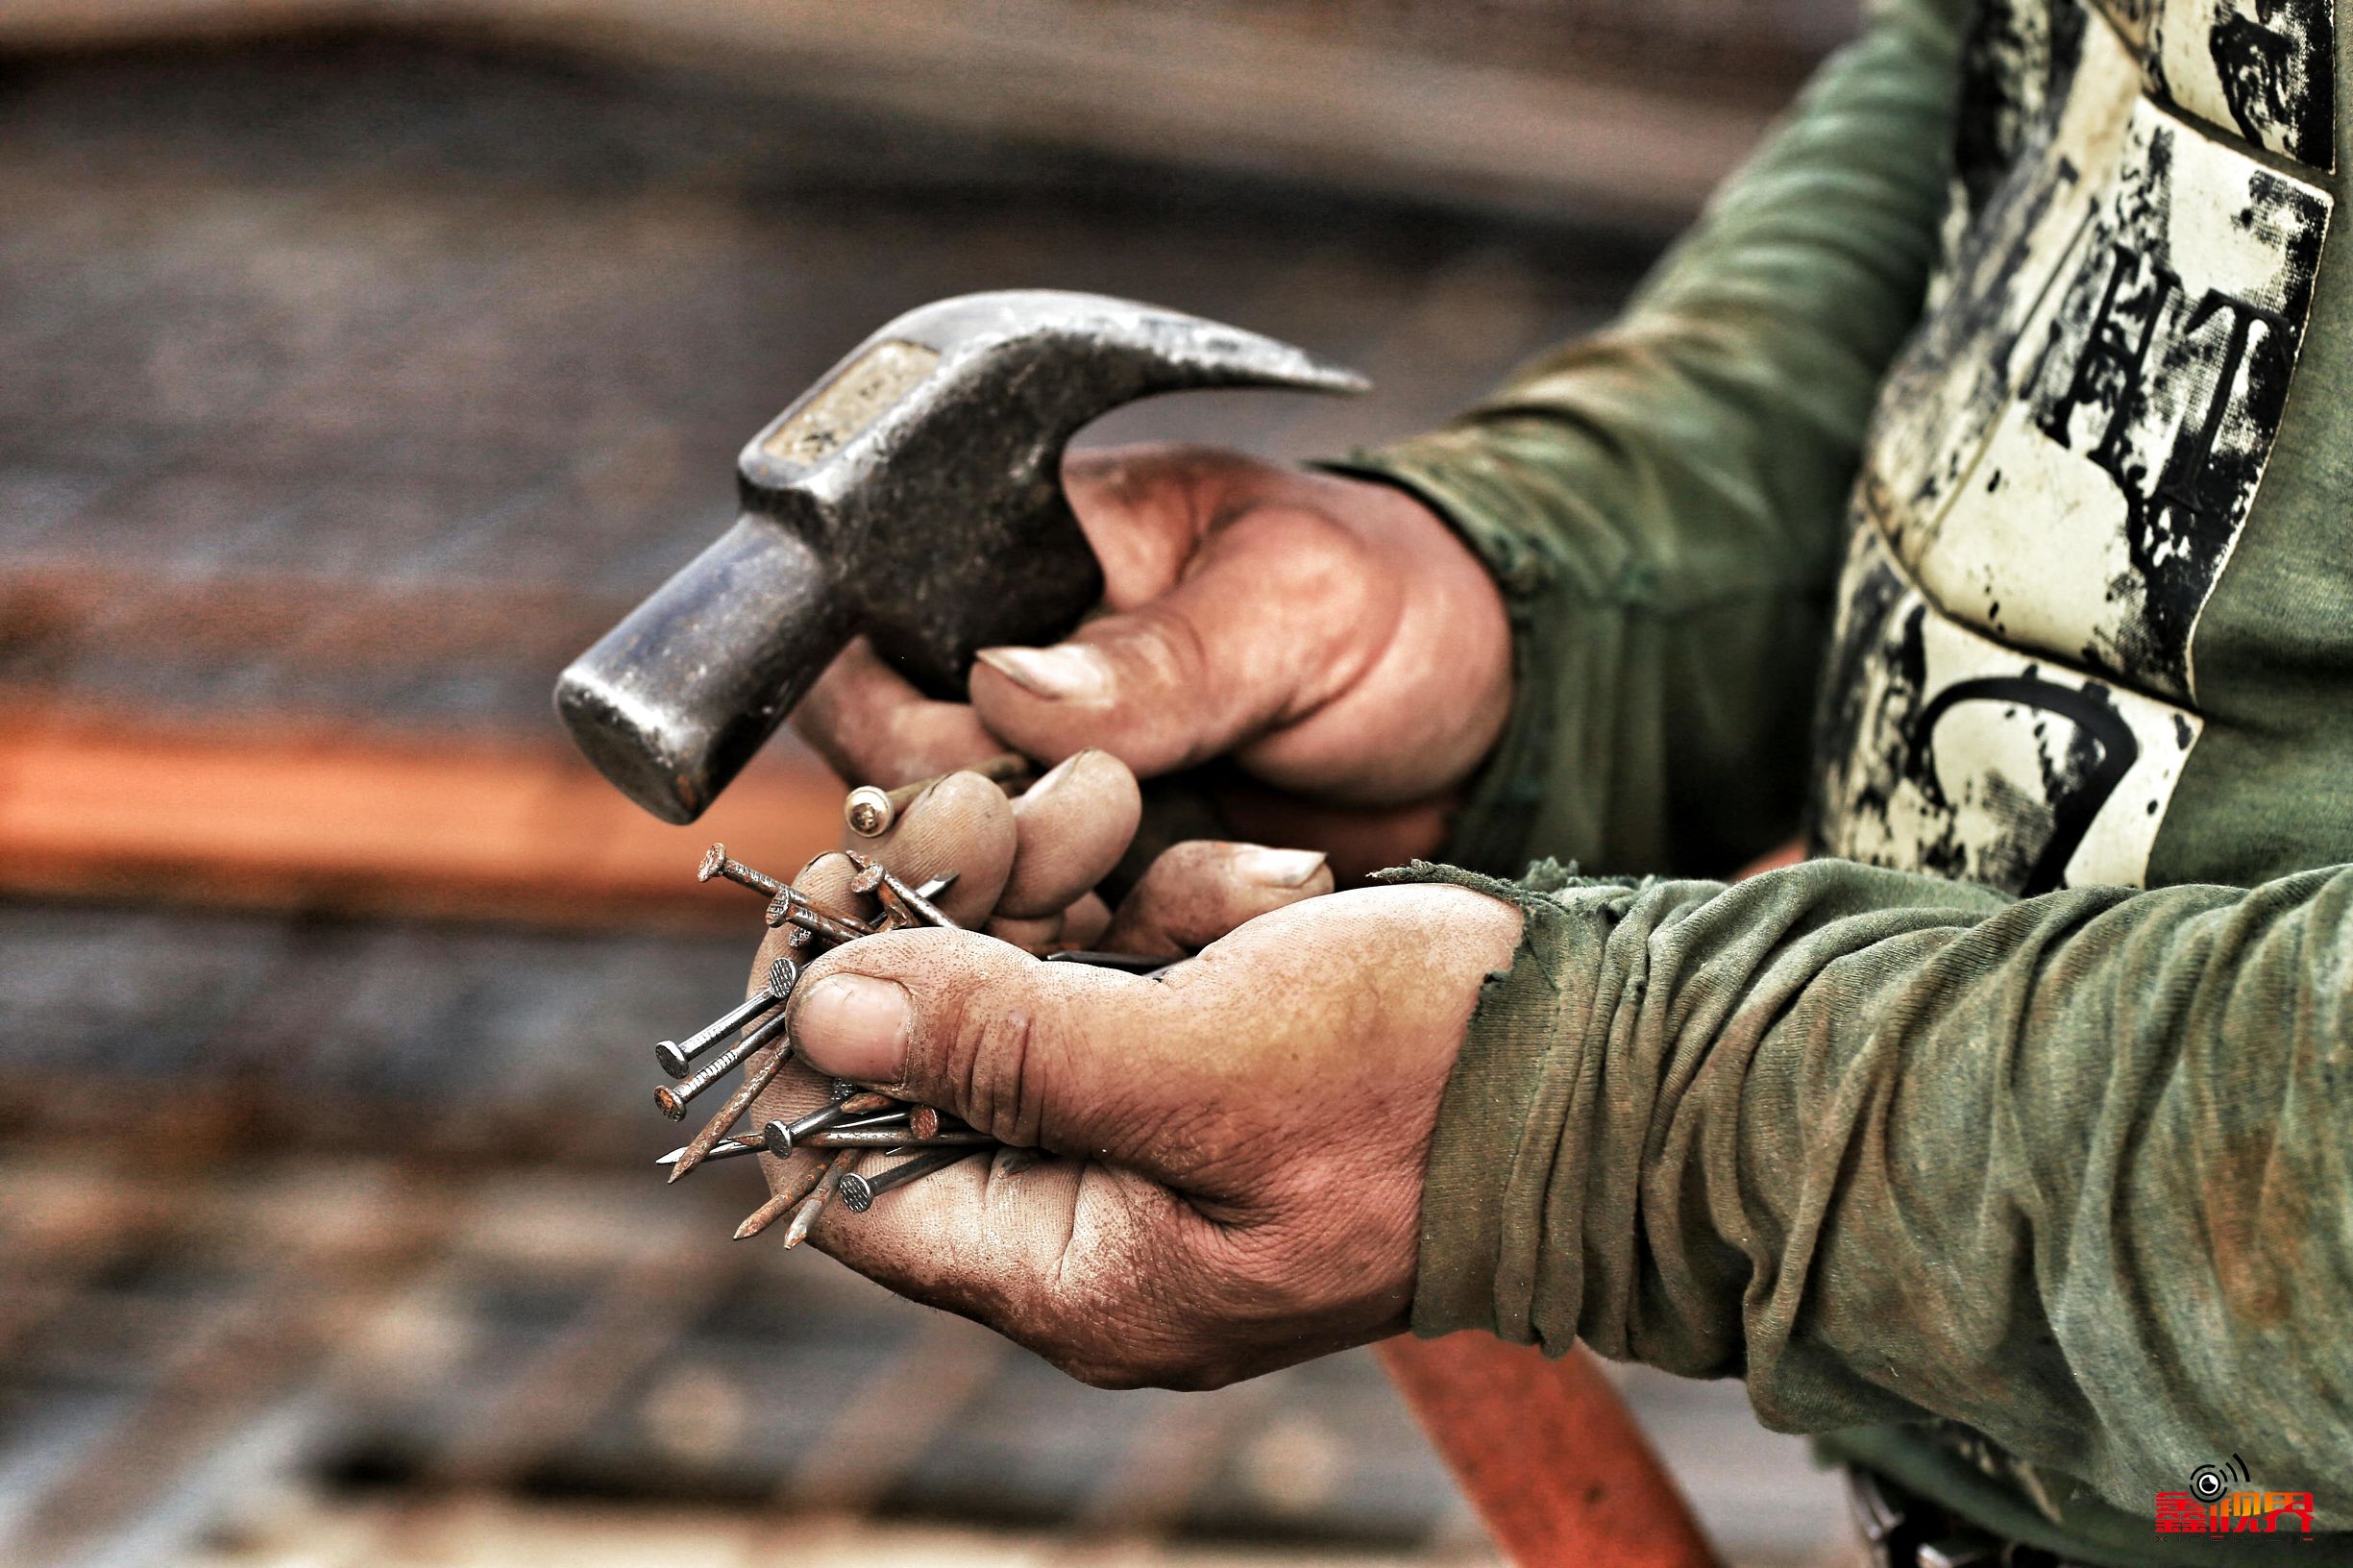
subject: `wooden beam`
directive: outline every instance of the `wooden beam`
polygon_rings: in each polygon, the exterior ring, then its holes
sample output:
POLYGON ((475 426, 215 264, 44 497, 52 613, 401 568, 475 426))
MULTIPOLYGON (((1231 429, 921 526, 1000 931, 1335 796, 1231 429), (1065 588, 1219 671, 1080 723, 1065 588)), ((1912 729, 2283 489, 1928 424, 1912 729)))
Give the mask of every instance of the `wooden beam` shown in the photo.
POLYGON ((571 926, 667 924, 742 930, 758 912, 752 894, 695 883, 700 850, 717 838, 749 863, 787 876, 838 839, 841 788, 802 752, 748 770, 700 824, 664 825, 628 802, 551 735, 547 744, 306 725, 276 719, 163 722, 102 709, 0 706, 0 889, 12 893, 372 913, 490 918, 571 926))
POLYGON ((1576 1563, 1581 1568, 1715 1568, 1719 1562, 1676 1482, 1590 1352, 1580 1346, 1559 1360, 1473 1331, 1434 1339, 1393 1338, 1375 1347, 1385 1367, 1510 1563, 1576 1563))

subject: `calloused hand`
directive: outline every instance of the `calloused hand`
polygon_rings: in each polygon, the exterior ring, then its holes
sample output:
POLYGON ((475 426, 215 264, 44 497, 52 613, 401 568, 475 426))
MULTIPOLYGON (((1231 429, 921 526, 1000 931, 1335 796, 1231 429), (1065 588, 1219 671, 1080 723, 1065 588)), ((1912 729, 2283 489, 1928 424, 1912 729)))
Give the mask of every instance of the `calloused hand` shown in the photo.
MULTIPOLYGON (((1027 953, 1088 946, 1173 957, 1194 951, 1254 916, 1332 891, 1334 879, 1321 852, 1230 843, 1188 842, 1164 851, 1113 913, 1091 890, 1127 848, 1140 818, 1140 791, 1132 772, 1109 754, 1088 749, 1068 758, 1010 801, 996 786, 970 772, 950 773, 909 803, 883 836, 851 841, 912 882, 957 873, 937 900, 950 918, 1027 953)), ((794 877, 795 885, 817 906, 838 915, 872 915, 849 888, 859 870, 846 854, 818 856, 794 877)), ((753 1109, 755 1129, 769 1118, 790 1119, 824 1101, 828 1079, 796 1063, 772 1077, 753 1109)), ((772 960, 789 950, 790 929, 772 932, 758 952, 749 988, 764 986, 772 960)), ((815 1161, 806 1158, 769 1167, 779 1188, 815 1180, 815 1161)))
POLYGON ((846 649, 797 709, 795 726, 846 778, 894 786, 977 760, 1008 745, 1049 763, 1098 747, 1145 778, 1228 755, 1257 786, 1222 802, 1240 830, 1268 842, 1325 849, 1346 876, 1431 852, 1441 841, 1446 814, 1501 732, 1510 699, 1510 632, 1501 596, 1485 570, 1446 524, 1402 489, 1279 465, 1212 448, 1137 447, 1068 454, 1065 488, 1105 572, 1105 611, 1054 648, 983 649, 970 680, 968 704, 927 700, 861 641, 846 649))
MULTIPOLYGON (((808 965, 795 996, 792 1026, 804 1069, 778 1082, 755 1115, 790 1115, 822 1099, 822 1074, 848 1078, 951 1112, 1009 1143, 1048 1151, 1048 1160, 971 1159, 885 1195, 867 1214, 826 1213, 813 1242, 893 1289, 981 1319, 1083 1379, 1107 1385, 1211 1386, 1401 1330, 1415 1278, 1421 1184, 1439 1098, 1486 974, 1509 963, 1521 919, 1512 906, 1458 887, 1398 886, 1334 894, 1318 856, 1249 845, 1184 845, 1156 863, 1095 941, 1133 951, 1198 954, 1155 979, 1042 961, 985 931, 917 930, 857 941, 808 965)), ((1089 752, 1013 805, 974 774, 953 775, 909 807, 882 854, 904 877, 960 869, 948 913, 1026 939, 1053 915, 989 915, 993 887, 1024 911, 1074 900, 1115 859, 1134 821, 1133 780, 1111 758, 1089 752)), ((805 1179, 813 1154, 762 1162, 778 1188, 805 1179)), ((1103 919, 1069 908, 1060 937, 1103 919)), ((808 873, 815 894, 832 870, 821 861, 808 873)))

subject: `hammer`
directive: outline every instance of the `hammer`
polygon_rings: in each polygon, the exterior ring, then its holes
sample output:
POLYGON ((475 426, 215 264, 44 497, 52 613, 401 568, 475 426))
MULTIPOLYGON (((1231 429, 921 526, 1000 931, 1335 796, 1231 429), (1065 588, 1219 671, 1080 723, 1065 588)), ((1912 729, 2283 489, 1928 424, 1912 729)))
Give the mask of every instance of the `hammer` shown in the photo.
POLYGON ((836 654, 856 635, 933 697, 960 697, 978 648, 1058 642, 1100 598, 1104 579, 1059 482, 1064 445, 1083 425, 1145 394, 1191 388, 1259 386, 1332 392, 1362 391, 1363 379, 1268 337, 1166 309, 1097 295, 1028 289, 960 296, 906 312, 872 334, 750 441, 738 461, 741 519, 560 674, 554 703, 579 748, 614 785, 659 819, 680 824, 698 818, 787 716, 836 654))

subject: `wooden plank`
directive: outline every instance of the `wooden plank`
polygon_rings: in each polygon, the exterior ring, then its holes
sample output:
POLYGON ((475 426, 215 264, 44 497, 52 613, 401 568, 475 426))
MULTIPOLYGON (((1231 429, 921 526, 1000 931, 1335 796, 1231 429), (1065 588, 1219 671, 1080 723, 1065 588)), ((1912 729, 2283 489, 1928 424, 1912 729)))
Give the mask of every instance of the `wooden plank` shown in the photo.
POLYGON ((322 727, 268 719, 169 723, 91 708, 0 708, 0 891, 330 911, 493 918, 569 926, 655 923, 740 931, 754 895, 733 889, 698 886, 692 874, 705 845, 723 839, 747 862, 787 877, 838 839, 841 787, 802 754, 748 769, 701 823, 683 828, 661 823, 629 803, 553 736, 546 743, 322 727))

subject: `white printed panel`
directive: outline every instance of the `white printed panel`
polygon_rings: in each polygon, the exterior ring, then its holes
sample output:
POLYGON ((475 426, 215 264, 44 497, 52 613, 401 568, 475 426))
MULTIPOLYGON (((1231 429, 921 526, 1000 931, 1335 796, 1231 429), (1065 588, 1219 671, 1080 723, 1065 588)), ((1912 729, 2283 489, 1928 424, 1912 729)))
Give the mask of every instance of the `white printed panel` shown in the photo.
POLYGON ((2187 127, 2143 102, 2132 108, 2118 169, 2096 196, 2057 287, 2013 351, 2016 392, 1998 412, 1984 447, 1918 551, 1904 552, 1918 582, 1949 612, 2002 638, 2110 673, 2145 692, 2192 695, 2191 642, 2196 619, 2228 559, 2256 493, 2284 409, 2330 209, 2329 197, 2187 127))
POLYGON ((2112 675, 2130 688, 2169 698, 2194 695, 2192 633, 2251 506, 2284 408, 2330 211, 2330 198, 2151 106, 2140 92, 2138 65, 2113 30, 2096 21, 2084 30, 2066 98, 1986 208, 1933 316, 1907 350, 1883 395, 1858 496, 1917 582, 1946 613, 2000 640, 2112 675))
POLYGON ((2148 91, 2159 101, 2275 153, 2322 170, 2334 168, 2334 0, 2104 0, 2109 15, 2141 51, 2148 91))
POLYGON ((1950 622, 1906 580, 1873 528, 1862 527, 1841 584, 1841 607, 1819 739, 1814 815, 1818 852, 1873 864, 1921 870, 2029 895, 2066 885, 2144 885, 2151 846, 2202 723, 2187 711, 2002 646, 1950 622))
MULTIPOLYGON (((2110 29, 2069 0, 2057 0, 2074 18, 2063 34, 2065 92, 2021 138, 2006 176, 1978 203, 1976 215, 1933 286, 1932 308, 1894 367, 1877 400, 1862 480, 1873 514, 1906 559, 1918 557, 1967 481, 1996 424, 2014 404, 2068 280, 2078 268, 2098 197, 2114 181, 2142 85, 2136 60, 2110 29)), ((1977 63, 1984 70, 2050 69, 2050 63, 1991 53, 1977 63)), ((2055 47, 2048 36, 2026 34, 2014 52, 2055 47)), ((2041 0, 2007 0, 1989 9, 1990 14, 2041 0)), ((1999 96, 1990 84, 1975 96, 1999 96)))
POLYGON ((2147 68, 2155 92, 2184 111, 2242 135, 2260 146, 2318 169, 2333 169, 2335 162, 2335 41, 2331 0, 2172 0, 2159 14, 2152 29, 2147 68))

